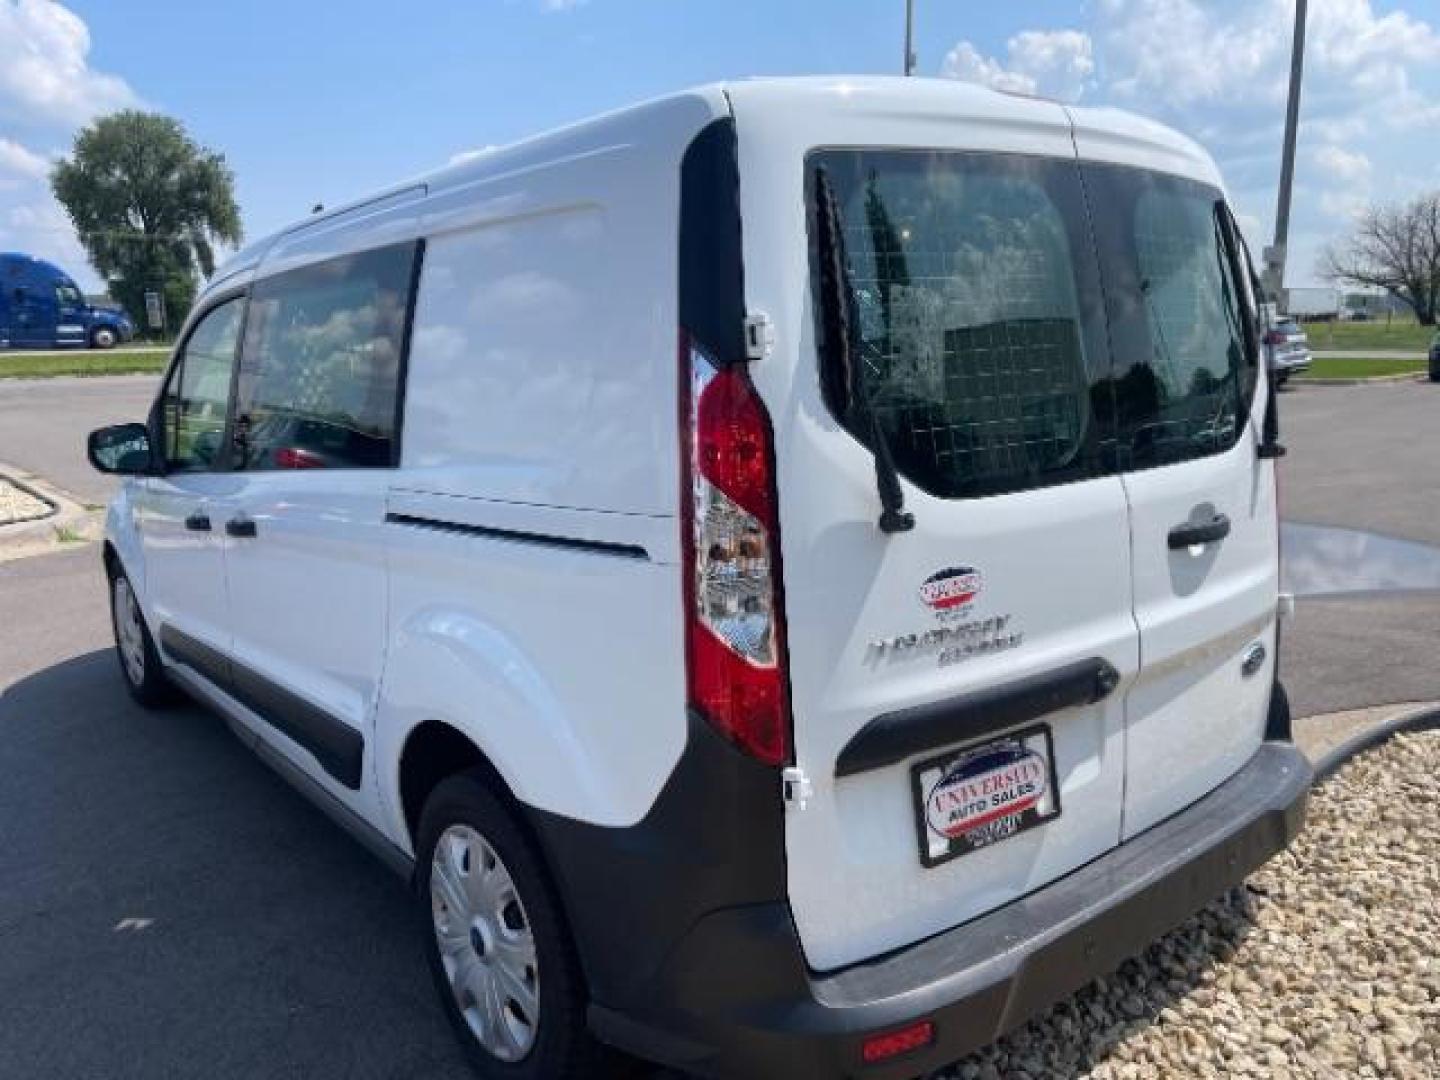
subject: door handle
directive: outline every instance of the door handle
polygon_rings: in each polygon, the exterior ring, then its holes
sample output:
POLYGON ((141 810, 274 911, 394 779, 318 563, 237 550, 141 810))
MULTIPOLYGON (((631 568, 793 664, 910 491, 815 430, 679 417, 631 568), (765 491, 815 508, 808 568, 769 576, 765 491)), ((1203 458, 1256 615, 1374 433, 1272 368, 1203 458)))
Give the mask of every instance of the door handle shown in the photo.
POLYGON ((257 534, 256 523, 251 519, 243 517, 235 517, 226 523, 226 533, 230 536, 240 538, 254 538, 257 534))
POLYGON ((203 512, 197 511, 185 518, 184 524, 186 529, 191 531, 204 532, 211 531, 212 526, 209 516, 203 512))
POLYGON ((1168 544, 1170 549, 1177 550, 1218 541, 1227 537, 1231 529, 1230 519, 1224 513, 1216 513, 1208 522, 1187 522, 1173 527, 1168 534, 1168 544))

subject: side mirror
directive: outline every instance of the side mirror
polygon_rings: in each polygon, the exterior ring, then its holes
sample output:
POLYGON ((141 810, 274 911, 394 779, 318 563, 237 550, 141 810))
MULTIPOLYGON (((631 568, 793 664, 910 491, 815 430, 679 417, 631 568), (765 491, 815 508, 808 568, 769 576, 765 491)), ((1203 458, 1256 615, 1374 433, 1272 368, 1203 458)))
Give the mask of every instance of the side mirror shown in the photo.
POLYGON ((143 423, 128 423, 99 428, 91 432, 87 441, 87 455, 92 467, 103 473, 126 475, 143 475, 151 473, 153 458, 149 430, 143 423))

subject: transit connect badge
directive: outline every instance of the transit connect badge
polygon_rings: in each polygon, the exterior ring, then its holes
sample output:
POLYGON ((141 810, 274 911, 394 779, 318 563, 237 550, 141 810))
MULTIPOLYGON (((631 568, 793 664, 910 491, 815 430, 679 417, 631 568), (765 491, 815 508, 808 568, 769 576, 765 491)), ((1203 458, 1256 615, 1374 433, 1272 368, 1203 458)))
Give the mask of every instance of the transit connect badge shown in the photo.
POLYGON ((953 567, 941 570, 927 578, 919 589, 921 601, 934 612, 946 612, 958 610, 970 604, 984 588, 980 571, 971 567, 953 567))

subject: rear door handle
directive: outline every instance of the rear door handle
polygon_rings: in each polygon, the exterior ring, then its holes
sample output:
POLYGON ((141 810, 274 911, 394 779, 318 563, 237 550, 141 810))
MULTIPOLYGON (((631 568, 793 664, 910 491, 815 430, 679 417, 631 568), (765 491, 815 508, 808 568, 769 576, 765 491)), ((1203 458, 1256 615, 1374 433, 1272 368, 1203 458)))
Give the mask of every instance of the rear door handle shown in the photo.
POLYGON ((197 511, 185 518, 184 524, 186 529, 191 531, 204 532, 211 531, 212 526, 209 516, 203 512, 197 511))
POLYGON ((1224 513, 1216 513, 1208 522, 1187 522, 1173 527, 1168 534, 1168 544, 1170 549, 1177 550, 1218 541, 1227 537, 1231 529, 1230 519, 1224 513))
POLYGON ((256 523, 251 519, 237 516, 226 523, 226 534, 232 537, 243 538, 254 538, 257 534, 256 523))

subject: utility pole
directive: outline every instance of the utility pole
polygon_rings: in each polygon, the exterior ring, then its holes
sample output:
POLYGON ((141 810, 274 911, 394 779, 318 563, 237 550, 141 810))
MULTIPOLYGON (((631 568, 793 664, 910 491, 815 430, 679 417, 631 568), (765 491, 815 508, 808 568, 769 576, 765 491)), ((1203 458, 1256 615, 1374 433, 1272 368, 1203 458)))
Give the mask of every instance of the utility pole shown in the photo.
POLYGON ((1265 251, 1265 289, 1274 303, 1283 303, 1282 291, 1286 261, 1298 124, 1303 72, 1308 1, 1297 0, 1291 63, 1291 72, 1274 239, 1273 245, 1265 251))
POLYGON ((914 0, 906 0, 905 51, 904 57, 903 72, 906 77, 914 75, 916 58, 913 45, 914 9, 914 0))

